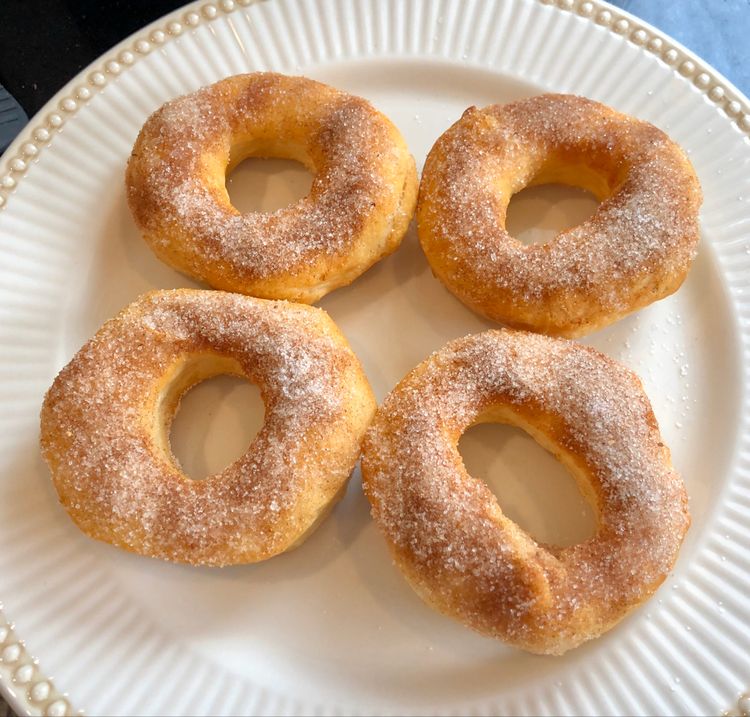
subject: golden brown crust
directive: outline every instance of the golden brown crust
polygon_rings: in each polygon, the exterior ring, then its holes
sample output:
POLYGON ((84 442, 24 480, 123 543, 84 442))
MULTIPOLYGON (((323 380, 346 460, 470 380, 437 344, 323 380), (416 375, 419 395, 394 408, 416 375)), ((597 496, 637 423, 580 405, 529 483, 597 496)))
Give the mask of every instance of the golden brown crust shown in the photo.
POLYGON ((41 417, 41 446, 61 502, 79 527, 90 536, 144 555, 193 564, 222 565, 260 561, 296 546, 309 532, 341 494, 359 455, 361 438, 377 406, 362 368, 341 333, 322 309, 210 291, 177 290, 147 293, 105 324, 60 373, 45 397, 41 417), (244 376, 259 386, 266 410, 264 426, 244 455, 222 471, 203 480, 190 480, 181 470, 169 447, 169 426, 182 394, 194 383, 222 372, 244 376))
POLYGON ((702 197, 699 182, 685 153, 658 128, 590 100, 568 95, 544 95, 507 104, 469 110, 439 138, 428 155, 421 182, 417 214, 419 239, 436 276, 467 306, 491 319, 528 330, 571 337, 587 334, 676 291, 686 276, 699 240, 698 212, 702 197), (588 188, 602 203, 590 219, 543 244, 526 246, 509 235, 504 226, 510 197, 527 185, 560 182, 588 188))
POLYGON ((597 351, 569 341, 522 332, 490 331, 452 341, 413 370, 385 399, 364 439, 362 463, 364 489, 372 505, 373 517, 384 534, 397 563, 417 593, 431 606, 479 631, 535 653, 559 654, 603 633, 651 595, 671 569, 690 521, 684 484, 673 468, 649 402, 636 375, 597 351), (468 476, 457 447, 459 437, 472 423, 501 422, 521 426, 565 464, 596 512, 599 525, 594 538, 567 548, 539 544, 504 515, 493 493, 483 482, 468 476))
POLYGON ((175 268, 216 288, 258 296, 312 303, 333 289, 348 284, 377 261, 396 249, 407 228, 416 204, 417 182, 415 164, 398 129, 368 102, 309 79, 269 73, 256 73, 231 77, 167 103, 148 118, 135 143, 126 172, 128 202, 135 221, 158 258, 175 268), (310 194, 292 205, 271 213, 241 213, 232 206, 225 187, 226 171, 248 156, 289 158, 303 162, 314 175, 310 194))

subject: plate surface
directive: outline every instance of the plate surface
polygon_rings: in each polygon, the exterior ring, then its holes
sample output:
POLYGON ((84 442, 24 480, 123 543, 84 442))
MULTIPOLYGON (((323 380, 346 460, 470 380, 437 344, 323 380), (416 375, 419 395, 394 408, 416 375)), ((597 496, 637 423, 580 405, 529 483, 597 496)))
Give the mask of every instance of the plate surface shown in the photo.
MULTIPOLYGON (((747 383, 750 313, 747 276, 750 269, 750 119, 743 96, 690 53, 638 21, 599 2, 519 0, 476 1, 272 0, 190 6, 130 38, 65 88, 10 149, 0 172, 0 243, 4 248, 0 274, 0 597, 13 629, 0 618, 0 672, 3 687, 18 711, 61 714, 81 708, 90 714, 274 713, 708 714, 730 709, 750 683, 750 464, 747 383), (424 607, 395 570, 373 525, 356 474, 344 501, 304 547, 263 564, 219 570, 187 568, 130 555, 82 536, 59 506, 37 447, 39 406, 55 374, 103 322, 145 290, 192 285, 153 257, 135 229, 125 203, 122 172, 133 141, 146 116, 166 100, 234 73, 262 69, 304 74, 368 98, 399 125, 420 167, 433 141, 468 108, 554 90, 584 94, 659 125, 688 150, 705 190, 700 254, 682 290, 586 340, 639 372, 690 494, 693 525, 674 572, 653 599, 607 635, 561 658, 535 658, 474 634, 424 607)), ((348 336, 381 399, 406 372, 448 340, 489 326, 453 299, 431 275, 412 229, 400 250, 358 280, 321 301, 348 336)), ((522 433, 484 427, 468 434, 462 445, 469 467, 491 480, 509 514, 542 539, 575 540, 587 531, 584 506, 556 465, 522 433)), ((252 389, 219 378, 189 396, 175 431, 176 452, 196 471, 217 468, 250 437, 262 409, 252 389)), ((516 229, 558 221, 551 203, 563 197, 563 218, 591 210, 586 199, 543 190, 516 200, 516 229)), ((233 196, 252 186, 277 203, 290 184, 247 167, 233 177, 233 196)))

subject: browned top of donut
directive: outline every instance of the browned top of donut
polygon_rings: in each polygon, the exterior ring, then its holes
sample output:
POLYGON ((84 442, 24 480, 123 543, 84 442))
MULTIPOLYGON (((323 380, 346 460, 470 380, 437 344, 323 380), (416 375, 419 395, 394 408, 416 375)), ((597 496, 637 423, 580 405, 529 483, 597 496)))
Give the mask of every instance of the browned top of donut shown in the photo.
POLYGON ((398 208, 405 179, 405 160, 411 160, 395 127, 367 101, 308 79, 271 73, 257 73, 231 77, 167 103, 151 115, 138 136, 129 162, 126 180, 129 204, 138 225, 155 241, 169 241, 171 232, 178 232, 185 251, 196 255, 202 261, 223 264, 250 280, 270 277, 300 269, 314 257, 338 255, 350 248, 365 221, 379 211, 394 211, 398 208), (314 174, 310 195, 288 207, 269 213, 241 213, 230 204, 225 185, 225 171, 235 155, 286 157, 304 162, 314 174))
POLYGON ((593 349, 569 341, 505 330, 486 332, 453 341, 418 366, 386 398, 368 432, 363 451, 363 473, 374 516, 415 587, 437 607, 458 616, 476 628, 543 651, 554 651, 591 627, 611 623, 625 604, 631 606, 650 594, 669 571, 689 522, 684 484, 673 469, 648 400, 636 375, 593 349), (505 408, 504 420, 522 426, 541 439, 572 469, 592 497, 599 525, 594 538, 567 548, 541 545, 505 517, 488 485, 468 475, 456 445, 462 432, 491 408, 505 408))
POLYGON ((683 150, 658 128, 588 99, 576 96, 548 94, 481 109, 471 108, 438 139, 427 160, 420 191, 419 223, 428 229, 419 236, 431 258, 438 253, 443 270, 462 278, 462 292, 477 297, 488 288, 507 292, 521 302, 543 301, 570 290, 586 293, 594 301, 616 313, 626 310, 632 295, 622 288, 651 272, 683 273, 694 256, 699 235, 698 212, 701 201, 700 185, 683 150), (552 182, 578 183, 604 199, 593 217, 544 244, 525 245, 509 236, 504 228, 506 209, 513 194, 530 183, 552 182))
POLYGON ((215 564, 246 561, 279 552, 297 537, 322 494, 329 501, 349 475, 359 452, 359 438, 375 405, 357 359, 324 310, 214 291, 177 290, 148 293, 104 325, 59 374, 46 396, 42 412, 42 447, 63 503, 79 525, 91 535, 140 552, 179 561, 215 564), (266 410, 264 425, 246 454, 219 473, 202 480, 188 480, 175 461, 159 444, 153 409, 169 399, 169 384, 182 362, 200 356, 217 356, 237 362, 239 372, 259 386, 266 410))

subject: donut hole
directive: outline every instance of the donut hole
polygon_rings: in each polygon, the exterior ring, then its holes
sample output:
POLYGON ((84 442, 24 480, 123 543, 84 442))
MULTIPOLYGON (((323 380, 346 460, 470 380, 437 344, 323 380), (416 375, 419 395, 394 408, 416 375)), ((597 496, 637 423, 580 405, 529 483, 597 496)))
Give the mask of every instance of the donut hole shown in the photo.
POLYGON ((259 388, 242 375, 237 365, 232 360, 212 359, 207 361, 199 359, 181 368, 173 380, 169 395, 165 395, 161 405, 162 446, 169 459, 176 462, 185 475, 195 481, 218 473, 243 455, 263 426, 265 409, 259 388))
POLYGON ((506 215, 506 229, 508 233, 523 244, 544 244, 554 239, 556 235, 588 220, 596 211, 599 205, 599 201, 594 193, 582 187, 556 183, 541 183, 527 186, 512 196, 506 215))
POLYGON ((307 196, 311 191, 313 175, 305 164, 305 158, 300 151, 294 158, 282 157, 274 157, 248 156, 247 151, 235 150, 227 168, 226 187, 231 204, 241 213, 270 213, 290 206, 307 196))
POLYGON ((574 478, 564 465, 521 428, 500 423, 481 423, 470 428, 461 436, 458 447, 468 474, 486 483, 496 496, 504 514, 538 542, 563 548, 582 542, 594 536, 597 528, 596 514, 574 478))

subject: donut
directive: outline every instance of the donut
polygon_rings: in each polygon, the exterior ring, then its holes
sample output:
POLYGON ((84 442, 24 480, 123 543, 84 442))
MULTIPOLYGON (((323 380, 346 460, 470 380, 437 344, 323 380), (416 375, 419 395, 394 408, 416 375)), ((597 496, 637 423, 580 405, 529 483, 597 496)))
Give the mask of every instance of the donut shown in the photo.
POLYGON ((41 446, 61 502, 79 528, 89 536, 139 554, 182 563, 216 566, 263 561, 299 545, 314 529, 341 495, 359 455, 361 439, 377 405, 359 362, 341 333, 323 309, 214 291, 176 290, 146 293, 104 325, 59 374, 46 395, 41 413, 41 446), (221 373, 247 378, 259 387, 265 407, 265 423, 245 454, 218 473, 201 480, 188 479, 170 449, 169 428, 182 396, 190 386, 221 373))
POLYGON ((135 142, 126 170, 127 201, 135 221, 156 256, 172 267, 215 288, 266 298, 312 303, 334 289, 348 284, 379 260, 397 248, 409 224, 416 203, 417 185, 415 164, 397 127, 365 100, 311 80, 272 73, 255 73, 230 77, 165 104, 148 118, 135 142), (285 208, 269 213, 241 213, 232 206, 225 185, 226 175, 246 157, 271 157, 298 160, 314 175, 309 195, 285 208))
POLYGON ((695 256, 699 233, 698 211, 703 198, 698 180, 685 152, 660 129, 586 98, 568 95, 548 94, 481 109, 472 107, 436 141, 427 158, 420 186, 417 214, 419 239, 434 274, 468 307, 487 318, 517 328, 570 338, 585 335, 678 290, 695 256), (528 185, 560 183, 581 187, 592 193, 601 202, 591 218, 542 244, 523 245, 505 229, 506 212, 512 196, 528 185))
POLYGON ((638 376, 594 349, 559 338, 505 329, 489 331, 455 340, 420 364, 385 399, 364 439, 362 465, 364 487, 375 521, 385 537, 396 563, 418 595, 430 606, 480 632, 536 654, 560 654, 602 634, 655 592, 673 566, 690 521, 684 484, 673 466, 638 376), (488 421, 521 427, 564 464, 597 515, 596 535, 569 548, 540 543, 507 518, 487 484, 468 475, 456 444, 467 427, 488 421))

